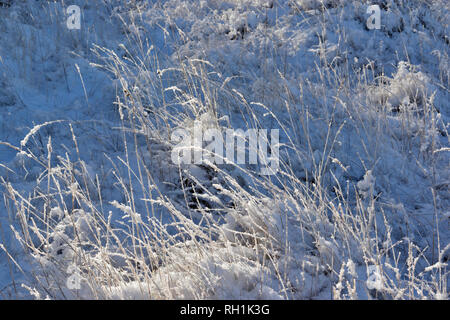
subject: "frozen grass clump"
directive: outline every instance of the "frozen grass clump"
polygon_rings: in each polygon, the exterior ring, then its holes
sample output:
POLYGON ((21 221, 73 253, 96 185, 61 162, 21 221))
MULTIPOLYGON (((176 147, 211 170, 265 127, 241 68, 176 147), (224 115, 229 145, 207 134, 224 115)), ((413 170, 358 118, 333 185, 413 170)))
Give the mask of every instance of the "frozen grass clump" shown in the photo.
MULTIPOLYGON (((11 230, 1 244, 10 273, 21 277, 11 279, 11 295, 30 298, 75 299, 448 299, 449 208, 448 126, 449 114, 446 27, 442 22, 445 9, 419 1, 378 1, 384 21, 381 30, 373 31, 365 29, 365 2, 353 1, 167 1, 107 1, 83 5, 90 16, 95 10, 102 19, 121 22, 116 33, 99 28, 91 34, 75 39, 61 31, 48 37, 65 39, 41 50, 43 56, 27 58, 25 64, 34 65, 45 55, 53 62, 39 67, 54 79, 62 79, 64 72, 53 66, 68 62, 65 53, 51 60, 51 52, 73 50, 86 60, 75 74, 82 83, 75 95, 85 97, 71 105, 86 113, 76 121, 67 116, 65 120, 46 118, 12 140, 1 144, 15 155, 0 166, 4 209, 0 209, 2 229, 11 230), (193 134, 196 124, 205 129, 280 129, 280 167, 276 175, 262 176, 259 165, 227 163, 175 164, 170 158, 178 142, 171 138, 174 131, 181 128, 193 134), (93 75, 95 71, 104 75, 99 83, 93 75), (113 115, 92 119, 110 110, 113 115), (114 93, 112 102, 102 92, 114 93)), ((8 57, 10 62, 27 52, 20 50, 26 40, 37 36, 36 26, 27 19, 22 36, 11 42, 20 49, 8 57)), ((38 84, 50 92, 51 85, 38 84)))

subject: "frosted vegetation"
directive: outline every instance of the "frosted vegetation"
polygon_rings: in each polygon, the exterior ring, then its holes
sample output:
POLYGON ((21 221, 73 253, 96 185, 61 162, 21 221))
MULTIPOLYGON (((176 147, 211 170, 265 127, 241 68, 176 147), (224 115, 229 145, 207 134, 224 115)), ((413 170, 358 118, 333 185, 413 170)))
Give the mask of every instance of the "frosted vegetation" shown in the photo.
POLYGON ((448 299, 450 243, 449 46, 449 3, 445 0, 272 0, 170 0, 34 1, 0 1, 0 278, 0 298, 61 299, 448 299), (170 133, 179 128, 191 130, 197 120, 206 129, 280 129, 280 169, 276 175, 261 175, 259 165, 202 163, 175 165, 170 159, 175 144, 170 133), (74 3, 82 9, 81 30, 67 29, 65 9, 74 3), (381 30, 368 30, 366 8, 375 3, 381 7, 381 30))

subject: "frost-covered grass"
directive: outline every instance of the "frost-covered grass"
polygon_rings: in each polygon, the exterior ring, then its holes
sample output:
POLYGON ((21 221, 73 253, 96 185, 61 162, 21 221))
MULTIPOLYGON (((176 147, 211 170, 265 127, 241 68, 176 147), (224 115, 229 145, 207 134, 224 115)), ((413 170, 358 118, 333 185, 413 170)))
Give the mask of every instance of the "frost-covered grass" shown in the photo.
POLYGON ((64 16, 57 16, 67 4, 25 1, 0 9, 0 23, 8 27, 0 41, 0 176, 4 203, 0 210, 0 294, 3 298, 110 299, 448 299, 449 217, 449 75, 448 4, 444 1, 298 1, 288 0, 204 1, 195 0, 79 2, 86 25, 79 31, 64 30, 64 16), (173 164, 170 159, 174 144, 171 133, 179 127, 190 131, 198 121, 204 129, 280 129, 280 170, 276 175, 262 176, 257 165, 173 164), (366 30, 368 4, 379 4, 382 9, 382 30, 366 30), (67 285, 70 279, 80 280, 79 290, 67 285))

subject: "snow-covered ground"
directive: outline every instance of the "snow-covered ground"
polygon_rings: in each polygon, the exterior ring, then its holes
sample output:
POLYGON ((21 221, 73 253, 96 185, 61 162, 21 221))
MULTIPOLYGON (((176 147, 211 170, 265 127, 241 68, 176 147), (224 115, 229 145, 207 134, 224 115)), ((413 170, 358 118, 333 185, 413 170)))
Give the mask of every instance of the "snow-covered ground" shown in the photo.
POLYGON ((54 1, 10 0, 0 7, 0 259, 0 298, 14 298, 229 299, 448 299, 448 260, 450 256, 449 55, 449 5, 447 1, 391 0, 354 1, 350 0, 152 0, 54 1), (170 157, 175 144, 172 133, 178 129, 192 131, 198 123, 204 129, 280 129, 280 168, 277 174, 262 176, 257 165, 174 164, 170 157), (81 29, 69 30, 66 10, 71 4, 81 7, 81 29), (381 29, 369 30, 366 24, 370 4, 380 6, 381 29))

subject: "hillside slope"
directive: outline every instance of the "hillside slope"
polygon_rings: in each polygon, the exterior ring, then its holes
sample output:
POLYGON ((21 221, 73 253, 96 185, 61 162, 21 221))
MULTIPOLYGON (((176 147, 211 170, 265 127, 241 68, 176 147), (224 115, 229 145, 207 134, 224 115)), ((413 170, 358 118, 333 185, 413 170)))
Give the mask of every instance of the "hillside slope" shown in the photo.
MULTIPOLYGON (((183 0, 151 1, 137 0, 71 1, 81 9, 81 29, 68 29, 65 1, 25 1, 11 1, 0 7, 0 193, 0 244, 0 298, 244 299, 448 299, 448 260, 450 255, 449 54, 449 5, 446 1, 394 0, 231 0, 221 1, 183 0), (269 143, 271 161, 279 160, 279 169, 263 175, 264 162, 246 163, 207 161, 176 164, 173 160, 177 144, 176 133, 192 134, 194 144, 208 150, 208 139, 197 141, 197 128, 222 133, 255 130, 279 131, 279 144, 269 143), (367 29, 367 7, 374 4, 380 7, 381 29, 367 29)), ((255 152, 249 143, 244 152, 255 152)))

